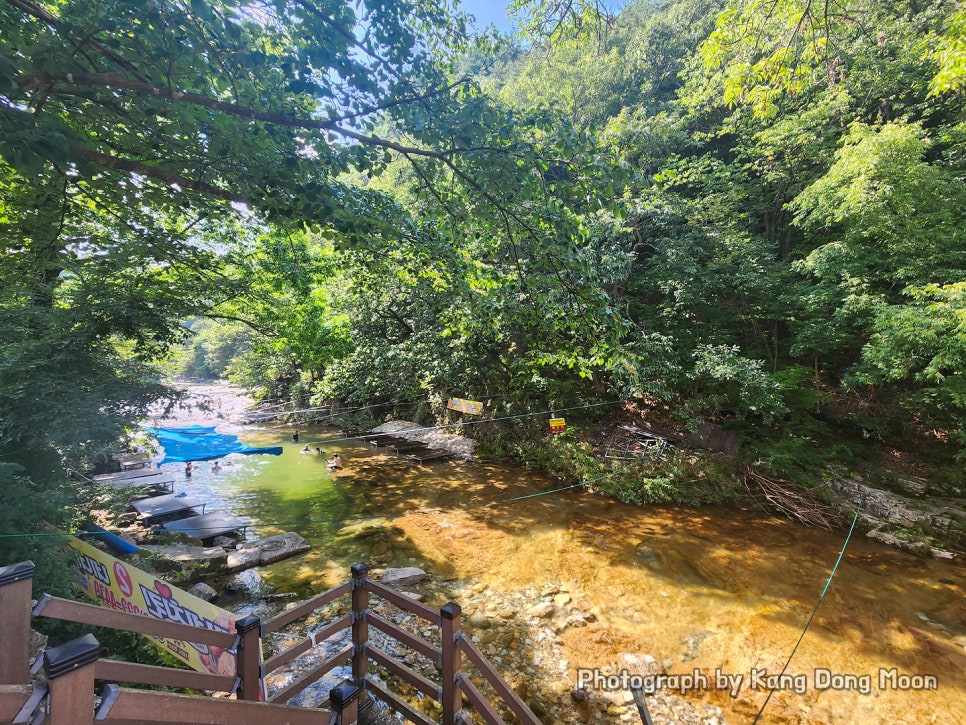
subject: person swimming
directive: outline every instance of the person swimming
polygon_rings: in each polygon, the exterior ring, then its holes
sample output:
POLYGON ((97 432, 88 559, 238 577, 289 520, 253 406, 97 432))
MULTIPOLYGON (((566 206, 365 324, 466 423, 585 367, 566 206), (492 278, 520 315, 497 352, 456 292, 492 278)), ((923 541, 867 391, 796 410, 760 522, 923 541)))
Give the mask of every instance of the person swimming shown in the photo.
POLYGON ((304 447, 301 450, 302 453, 312 453, 312 451, 308 443, 306 443, 304 447))
POLYGON ((339 454, 335 453, 331 459, 327 459, 328 468, 333 469, 341 469, 342 466, 341 462, 341 458, 339 454))

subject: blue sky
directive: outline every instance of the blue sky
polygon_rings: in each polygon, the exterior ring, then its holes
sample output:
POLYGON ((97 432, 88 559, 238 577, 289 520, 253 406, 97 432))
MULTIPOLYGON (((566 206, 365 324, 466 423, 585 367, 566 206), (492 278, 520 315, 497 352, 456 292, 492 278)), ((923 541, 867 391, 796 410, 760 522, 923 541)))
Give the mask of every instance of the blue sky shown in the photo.
POLYGON ((511 28, 505 12, 506 3, 502 0, 460 0, 461 9, 476 16, 479 28, 483 28, 492 23, 503 32, 509 32, 511 28))

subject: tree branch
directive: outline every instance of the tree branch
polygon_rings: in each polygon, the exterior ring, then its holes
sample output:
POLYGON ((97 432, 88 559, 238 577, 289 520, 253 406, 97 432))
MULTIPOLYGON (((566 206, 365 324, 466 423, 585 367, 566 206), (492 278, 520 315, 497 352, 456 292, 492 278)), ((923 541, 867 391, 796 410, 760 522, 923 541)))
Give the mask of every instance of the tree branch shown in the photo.
MULTIPOLYGON (((25 92, 40 89, 49 94, 57 85, 102 87, 131 90, 148 95, 207 108, 234 116, 286 127, 332 132, 367 144, 383 147, 403 153, 442 159, 445 155, 470 149, 454 149, 449 151, 439 152, 423 148, 409 147, 349 130, 338 125, 338 120, 323 120, 299 118, 279 113, 262 111, 238 104, 216 100, 206 95, 163 88, 143 81, 128 78, 118 73, 100 73, 96 74, 68 74, 62 77, 55 77, 48 74, 36 74, 20 79, 20 88, 25 92)), ((372 113, 406 103, 414 103, 447 92, 459 83, 405 100, 397 100, 370 108, 372 113)))
MULTIPOLYGON (((80 46, 87 46, 93 49, 103 56, 136 76, 140 77, 136 68, 132 63, 97 41, 89 37, 73 38, 71 40, 80 46)), ((28 0, 5 0, 11 5, 32 16, 45 22, 58 31, 62 31, 61 22, 58 17, 50 13, 42 7, 28 0)))
POLYGON ((203 193, 235 203, 248 203, 245 197, 206 183, 192 180, 175 173, 136 161, 119 158, 88 149, 75 149, 76 154, 85 160, 106 168, 134 173, 172 185, 177 185, 182 188, 189 189, 203 193))

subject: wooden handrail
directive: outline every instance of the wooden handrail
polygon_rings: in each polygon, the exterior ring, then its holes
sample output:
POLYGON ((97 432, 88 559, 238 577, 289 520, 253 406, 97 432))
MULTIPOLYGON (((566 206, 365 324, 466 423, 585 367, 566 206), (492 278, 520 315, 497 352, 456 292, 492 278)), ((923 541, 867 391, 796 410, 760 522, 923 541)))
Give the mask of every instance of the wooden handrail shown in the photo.
POLYGON ((54 618, 97 626, 210 645, 230 649, 236 645, 236 634, 228 633, 157 619, 153 617, 129 613, 51 596, 44 593, 33 610, 33 615, 54 618))
POLYGON ((148 723, 179 725, 194 725, 204 723, 208 725, 267 725, 271 723, 285 723, 289 725, 330 725, 334 719, 333 714, 314 709, 292 707, 280 705, 142 690, 130 690, 108 685, 96 715, 96 720, 122 725, 134 725, 148 723))
POLYGON ((402 679, 424 694, 440 702, 442 695, 440 686, 378 649, 369 644, 367 648, 368 655, 371 660, 385 667, 388 671, 402 679))
POLYGON ((0 685, 0 722, 12 722, 20 714, 30 715, 22 712, 33 699, 37 705, 45 692, 45 688, 36 688, 32 685, 26 684, 24 685, 0 685))
POLYGON ((459 648, 476 667, 483 677, 504 701, 509 708, 524 725, 542 725, 515 691, 505 682, 483 655, 468 638, 463 637, 458 642, 459 648))
POLYGON ((0 567, 0 641, 0 685, 29 685, 31 680, 29 669, 31 598, 35 567, 32 561, 23 561, 12 565, 0 567))
POLYGON ((369 610, 366 614, 366 618, 373 627, 404 644, 436 664, 440 664, 442 650, 429 642, 415 635, 369 610))
POLYGON ((145 684, 222 692, 234 692, 240 682, 236 676, 210 674, 193 671, 107 659, 99 659, 95 665, 95 678, 99 680, 145 684))
POLYGON ((281 613, 263 624, 263 634, 272 633, 332 602, 336 599, 350 593, 351 589, 351 582, 345 582, 292 608, 281 613))
POLYGON ((462 677, 459 682, 459 686, 462 692, 466 695, 468 700, 483 718, 487 725, 505 725, 505 723, 492 705, 474 684, 467 677, 462 677))
MULTIPOLYGON (((302 724, 301 712, 315 725, 328 725, 333 719, 316 710, 284 709, 287 714, 277 721, 265 704, 253 702, 262 696, 264 677, 349 628, 353 640, 268 699, 276 704, 291 699, 340 665, 351 663, 352 681, 331 694, 334 710, 350 718, 368 691, 419 725, 434 725, 434 721, 392 693, 368 674, 370 661, 443 705, 443 725, 459 725, 464 722, 463 696, 489 725, 504 725, 498 710, 460 668, 463 655, 495 692, 522 725, 541 725, 539 720, 460 629, 460 607, 452 602, 437 610, 369 578, 367 564, 352 566, 352 579, 282 613, 262 625, 255 616, 237 621, 235 634, 44 595, 31 614, 144 634, 255 653, 255 658, 239 657, 239 677, 98 659, 96 641, 77 640, 86 658, 91 655, 81 689, 91 698, 95 679, 192 688, 237 693, 240 700, 231 702, 162 693, 123 690, 109 684, 111 695, 98 712, 98 718, 112 722, 205 723, 229 723, 265 725, 276 722, 302 724), (351 595, 351 610, 261 663, 260 639, 346 595, 351 595), (371 610, 370 594, 439 628, 440 647, 371 610), (374 646, 369 640, 370 626, 423 657, 437 668, 438 678, 431 679, 374 646), (159 698, 153 704, 143 697, 159 698)), ((0 683, 0 721, 14 719, 31 696, 22 682, 0 683)), ((15 591, 29 615, 28 589, 15 591)), ((65 704, 62 693, 58 712, 63 716, 65 704)), ((65 693, 62 680, 51 680, 65 693)), ((8 594, 17 583, 12 580, 7 587, 8 594)))
POLYGON ((269 698, 269 702, 285 701, 295 696, 336 667, 348 662, 353 652, 353 645, 347 645, 341 649, 334 655, 320 664, 286 687, 279 691, 269 698))
POLYGON ((429 607, 381 583, 366 579, 365 586, 368 591, 388 601, 402 609, 418 616, 438 626, 440 622, 440 616, 439 611, 429 607))
POLYGON ((438 725, 435 721, 419 711, 406 702, 383 687, 371 677, 367 683, 367 688, 371 690, 373 694, 389 706, 394 711, 400 713, 410 720, 418 725, 438 725))
POLYGON ((351 623, 351 614, 346 614, 318 631, 313 633, 297 643, 278 653, 264 663, 262 668, 263 676, 290 662, 335 634, 348 628, 351 623))

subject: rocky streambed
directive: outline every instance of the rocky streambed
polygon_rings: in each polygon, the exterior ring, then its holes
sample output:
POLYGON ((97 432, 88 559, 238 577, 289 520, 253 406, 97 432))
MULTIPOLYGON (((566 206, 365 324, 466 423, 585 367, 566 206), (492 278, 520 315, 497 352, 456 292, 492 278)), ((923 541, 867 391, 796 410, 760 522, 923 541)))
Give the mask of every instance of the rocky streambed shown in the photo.
MULTIPOLYGON (((622 688, 609 693, 598 688, 574 686, 570 678, 571 665, 558 637, 565 630, 583 627, 598 619, 594 612, 581 609, 563 584, 529 588, 510 594, 494 591, 479 583, 457 583, 441 581, 416 568, 376 570, 372 575, 418 601, 437 602, 450 597, 462 605, 462 630, 543 722, 555 725, 588 725, 592 723, 638 723, 642 722, 630 690, 622 688)), ((662 689, 646 696, 646 706, 655 722, 689 725, 723 725, 726 721, 724 712, 713 704, 690 701, 662 689)), ((439 670, 414 650, 370 627, 370 643, 432 681, 439 681, 439 670)), ((375 613, 431 643, 439 646, 439 628, 377 597, 371 597, 370 606, 375 613)), ((271 692, 287 686, 350 641, 347 632, 342 636, 267 678, 271 692)), ((646 682, 665 673, 665 667, 652 656, 634 652, 618 653, 613 668, 603 668, 603 677, 621 672, 640 677, 646 682)), ((330 606, 305 620, 301 626, 274 637, 269 645, 281 649, 312 633, 345 613, 347 605, 330 606)), ((441 711, 437 703, 420 695, 412 687, 373 664, 372 673, 397 694, 403 695, 429 716, 438 719, 441 711)), ((297 697, 293 703, 316 707, 347 670, 343 670, 297 697)), ((465 658, 462 668, 496 705, 500 700, 465 658)), ((512 722, 511 713, 504 708, 503 716, 512 722)))
MULTIPOLYGON (((670 686, 647 700, 656 723, 750 722, 769 693, 747 684, 751 671, 779 672, 804 626, 838 556, 846 533, 807 529, 788 521, 732 508, 634 507, 580 489, 545 496, 555 483, 519 467, 459 459, 432 466, 414 466, 335 438, 325 447, 340 446, 347 466, 333 476, 313 457, 299 456, 289 428, 267 428, 250 432, 263 444, 285 444, 286 455, 246 467, 260 471, 242 487, 239 464, 222 492, 237 514, 265 522, 284 521, 309 540, 312 550, 297 558, 253 570, 257 590, 306 598, 348 579, 350 565, 360 560, 388 567, 419 566, 433 576, 408 588, 435 608, 453 600, 463 606, 465 630, 546 723, 640 722, 627 688, 578 687, 579 671, 686 674, 695 671, 744 676, 746 685, 732 692, 691 690, 682 697, 670 686)), ((871 677, 884 668, 905 676, 938 676, 940 693, 888 688, 869 694, 813 688, 776 692, 768 704, 767 721, 784 725, 808 723, 953 722, 966 701, 966 577, 959 563, 913 556, 855 535, 822 606, 790 667, 797 678, 819 671, 871 677)), ((421 657, 398 649, 419 668, 421 657)), ((298 660, 291 678, 310 666, 298 660)), ((333 619, 322 612, 311 627, 333 619)), ((252 596, 239 606, 251 614, 252 596)), ((408 617, 387 607, 385 616, 408 617)), ((325 445, 324 430, 313 434, 325 445)))

